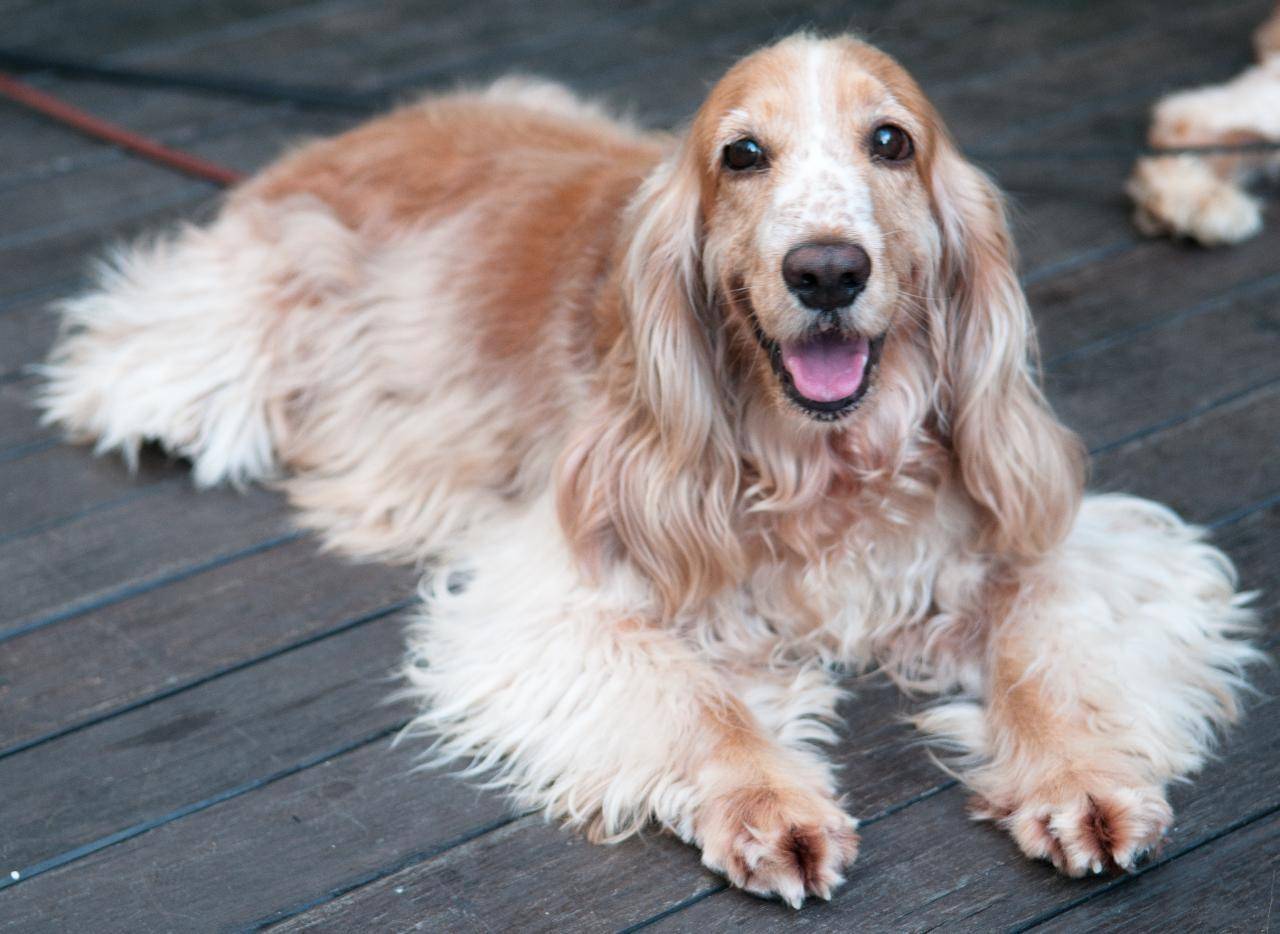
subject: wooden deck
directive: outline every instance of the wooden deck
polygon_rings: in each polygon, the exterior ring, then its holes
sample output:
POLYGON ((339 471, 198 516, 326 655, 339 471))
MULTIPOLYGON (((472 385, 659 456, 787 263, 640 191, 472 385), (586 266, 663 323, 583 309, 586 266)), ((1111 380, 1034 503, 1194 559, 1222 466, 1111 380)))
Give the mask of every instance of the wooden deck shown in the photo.
MULTIPOLYGON (((656 834, 611 848, 594 847, 445 773, 410 773, 415 749, 390 745, 410 710, 385 703, 415 575, 403 569, 353 565, 319 555, 314 540, 293 533, 280 498, 266 491, 195 493, 183 468, 152 455, 132 477, 118 461, 61 444, 33 418, 27 365, 42 359, 55 329, 46 303, 77 288, 89 257, 110 241, 173 219, 208 216, 216 191, 0 104, 0 886, 0 929, 25 932, 241 929, 277 924, 288 930, 654 930, 1205 929, 1269 931, 1280 882, 1280 673, 1263 671, 1248 720, 1196 783, 1173 789, 1178 822, 1161 854, 1136 875, 1072 882, 1022 858, 1004 834, 965 819, 965 792, 932 764, 897 716, 911 705, 879 680, 860 683, 838 754, 852 810, 863 819, 864 854, 835 900, 794 911, 726 889, 689 848, 656 834)), ((1135 238, 1121 191, 1125 160, 1048 161, 1027 155, 1139 143, 1147 106, 1162 90, 1230 76, 1248 60, 1248 36, 1269 0, 1174 5, 1160 0, 1000 3, 993 0, 864 0, 835 6, 780 0, 622 2, 374 0, 0 0, 0 45, 136 67, 213 73, 356 91, 442 87, 516 70, 550 75, 624 105, 658 127, 690 115, 711 79, 745 49, 801 25, 857 29, 902 58, 936 101, 961 141, 1015 196, 1025 279, 1037 313, 1054 404, 1095 450, 1094 485, 1152 496, 1215 528, 1249 586, 1262 588, 1269 645, 1280 635, 1280 450, 1280 216, 1258 240, 1221 252, 1135 238)), ((40 77, 33 81, 95 112, 243 170, 262 165, 289 140, 350 125, 354 114, 195 94, 40 77)))

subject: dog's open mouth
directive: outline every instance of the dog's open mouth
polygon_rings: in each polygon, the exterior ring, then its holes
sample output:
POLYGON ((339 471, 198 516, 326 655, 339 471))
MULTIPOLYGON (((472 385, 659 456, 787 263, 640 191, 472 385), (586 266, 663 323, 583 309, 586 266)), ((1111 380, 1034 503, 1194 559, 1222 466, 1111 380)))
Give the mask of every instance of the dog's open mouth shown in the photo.
POLYGON ((815 329, 801 339, 785 341, 774 340, 765 333, 749 300, 742 297, 743 288, 737 287, 736 302, 747 318, 758 343, 765 351, 775 374, 789 399, 808 414, 819 420, 834 421, 854 410, 865 396, 872 384, 884 341, 884 334, 871 338, 835 327, 815 329))
POLYGON ((811 416, 823 420, 836 420, 855 409, 871 386, 883 344, 883 335, 875 338, 835 330, 809 335, 799 340, 779 342, 768 337, 756 323, 756 337, 767 354, 774 372, 788 397, 811 416))
POLYGON ((797 341, 776 342, 767 340, 773 347, 766 346, 773 368, 789 398, 813 417, 825 420, 834 420, 852 411, 863 398, 870 387, 883 343, 883 336, 875 338, 835 331, 813 335, 797 341))
POLYGON ((823 407, 844 405, 852 401, 865 390, 871 354, 870 340, 864 336, 847 336, 834 331, 798 341, 781 342, 779 346, 781 364, 789 380, 789 386, 804 404, 823 407))

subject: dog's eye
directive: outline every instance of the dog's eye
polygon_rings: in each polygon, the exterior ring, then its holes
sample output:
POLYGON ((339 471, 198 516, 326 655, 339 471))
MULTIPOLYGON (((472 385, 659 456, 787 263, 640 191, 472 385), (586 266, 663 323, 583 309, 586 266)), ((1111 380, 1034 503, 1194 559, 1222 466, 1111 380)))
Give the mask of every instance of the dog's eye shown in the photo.
POLYGON ((743 138, 724 146, 723 154, 724 164, 731 170, 740 171, 752 168, 762 167, 764 163, 764 152, 762 148, 755 140, 748 138, 743 138))
POLYGON ((913 153, 913 146, 910 136, 900 127, 890 124, 885 124, 876 128, 871 134, 871 153, 873 157, 887 161, 903 161, 909 158, 913 153))

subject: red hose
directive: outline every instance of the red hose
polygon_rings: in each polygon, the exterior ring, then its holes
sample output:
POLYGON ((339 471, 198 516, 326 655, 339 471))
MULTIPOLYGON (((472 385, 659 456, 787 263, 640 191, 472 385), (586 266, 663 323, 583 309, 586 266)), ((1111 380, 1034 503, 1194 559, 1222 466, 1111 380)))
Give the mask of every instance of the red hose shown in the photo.
POLYGON ((156 163, 223 187, 233 185, 244 178, 244 174, 185 152, 173 149, 81 110, 0 71, 0 94, 14 101, 91 137, 117 146, 156 163))

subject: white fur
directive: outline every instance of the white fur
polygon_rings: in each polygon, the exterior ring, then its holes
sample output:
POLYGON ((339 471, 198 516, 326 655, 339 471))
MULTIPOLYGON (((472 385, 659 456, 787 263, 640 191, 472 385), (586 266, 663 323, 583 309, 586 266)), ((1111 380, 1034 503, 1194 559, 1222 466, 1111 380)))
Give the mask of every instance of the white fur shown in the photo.
MULTIPOLYGON (((1048 704, 1065 711, 1088 710, 1093 730, 1112 739, 1143 781, 1162 788, 1171 778, 1198 771, 1214 741, 1213 727, 1238 717, 1237 693, 1244 688, 1243 670, 1262 656, 1242 639, 1251 629, 1254 615, 1244 607, 1251 595, 1235 593, 1235 575, 1227 558, 1167 509, 1149 501, 1113 494, 1087 497, 1073 531, 1060 551, 1037 568, 1028 583, 1036 598, 1017 607, 1003 624, 1031 656, 1025 671, 1038 682, 1048 704)), ((918 725, 953 741, 969 757, 967 779, 979 792, 1008 797, 1009 788, 988 788, 988 782, 1033 782, 1042 777, 1043 763, 1009 761, 1020 753, 990 731, 978 701, 945 703, 922 714, 918 725)), ((1087 757, 1090 750, 1063 748, 1062 757, 1087 757)))
MULTIPOLYGON (((1069 444, 1028 373, 1026 304, 1017 286, 998 194, 949 148, 937 154, 939 216, 916 215, 921 263, 933 268, 919 287, 957 289, 931 301, 935 334, 898 348, 897 375, 838 437, 757 400, 727 399, 722 345, 700 319, 704 268, 734 260, 713 231, 699 256, 697 161, 681 146, 654 167, 626 210, 617 295, 629 314, 607 360, 628 382, 595 384, 573 339, 592 309, 556 307, 529 363, 551 375, 533 397, 474 340, 473 313, 486 299, 476 251, 504 203, 478 192, 469 207, 388 233, 382 217, 353 229, 316 197, 263 200, 241 191, 215 223, 121 255, 91 293, 64 306, 68 327, 46 368, 45 419, 129 456, 148 438, 192 458, 200 484, 291 474, 283 483, 309 522, 350 552, 443 562, 423 586, 424 610, 411 631, 407 681, 424 711, 410 731, 434 734, 439 755, 466 760, 521 803, 615 840, 654 820, 702 847, 704 862, 742 887, 798 904, 808 895, 828 896, 857 847, 818 744, 831 740, 839 669, 880 664, 904 682, 938 692, 963 691, 919 720, 962 751, 957 767, 1026 851, 1078 874, 1110 858, 1127 865, 1168 826, 1164 786, 1201 766, 1218 727, 1236 718, 1250 620, 1227 560, 1163 507, 1122 496, 1088 497, 1077 514, 1069 444), (613 524, 593 563, 568 533, 565 513, 596 496, 613 524), (1116 834, 1111 846, 1090 829, 1104 807, 1116 834), (927 427, 935 413, 951 433, 946 452, 927 427), (853 492, 832 503, 833 476, 853 492), (584 478, 552 491, 554 473, 584 478), (710 589, 725 565, 737 575, 710 589)), ((814 187, 843 203, 859 188, 856 174, 830 175, 837 135, 815 130, 825 147, 798 158, 777 207, 820 219, 814 187)), ((468 101, 511 99, 587 122, 573 131, 600 133, 598 112, 575 108, 564 92, 522 85, 468 101)), ((899 174, 904 213, 927 202, 913 175, 899 174)), ((806 53, 816 75, 828 64, 825 47, 806 53)), ((871 224, 856 205, 838 224, 871 224)), ((831 116, 808 99, 815 122, 831 116)))
POLYGON ((194 226, 129 250, 120 250, 97 268, 98 289, 62 303, 63 335, 42 371, 45 379, 40 398, 46 422, 66 426, 75 438, 96 439, 96 451, 120 450, 132 464, 142 441, 159 440, 170 450, 193 461, 193 475, 198 486, 259 480, 274 475, 277 464, 266 413, 266 389, 271 367, 257 282, 269 276, 278 259, 269 251, 226 249, 229 243, 243 242, 248 234, 242 218, 228 214, 206 230, 194 226))

